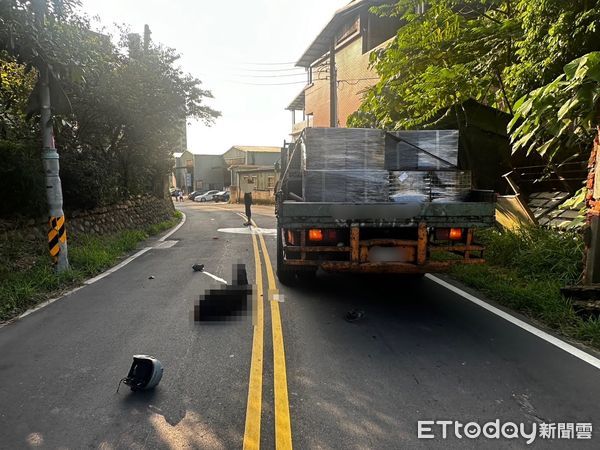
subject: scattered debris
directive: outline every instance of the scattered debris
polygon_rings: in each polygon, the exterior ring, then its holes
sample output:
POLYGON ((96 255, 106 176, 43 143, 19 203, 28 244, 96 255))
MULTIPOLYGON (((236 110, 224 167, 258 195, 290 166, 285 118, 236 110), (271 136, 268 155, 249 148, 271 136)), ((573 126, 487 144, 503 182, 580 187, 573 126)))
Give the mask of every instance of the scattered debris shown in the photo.
POLYGON ((156 278, 152 275, 147 278, 151 280, 154 279, 156 278))
POLYGON ((192 268, 195 272, 199 272, 203 271, 204 267, 204 264, 194 264, 192 267, 192 268))
POLYGON ((285 302, 285 298, 283 294, 281 294, 276 290, 274 290, 269 292, 269 296, 272 301, 276 301, 280 303, 281 303, 285 302))
POLYGON ((345 316, 345 320, 349 322, 355 322, 363 318, 364 316, 364 311, 360 310, 350 310, 345 316))
POLYGON ((134 355, 132 365, 127 376, 119 381, 117 392, 118 394, 121 383, 124 383, 130 387, 132 391, 145 390, 152 389, 158 385, 163 375, 163 367, 161 362, 152 356, 146 355, 134 355))
POLYGON ((211 238, 214 240, 218 240, 220 238, 215 236, 211 238))
POLYGON ((215 275, 203 270, 201 273, 208 276, 213 279, 223 284, 227 285, 227 281, 215 275))

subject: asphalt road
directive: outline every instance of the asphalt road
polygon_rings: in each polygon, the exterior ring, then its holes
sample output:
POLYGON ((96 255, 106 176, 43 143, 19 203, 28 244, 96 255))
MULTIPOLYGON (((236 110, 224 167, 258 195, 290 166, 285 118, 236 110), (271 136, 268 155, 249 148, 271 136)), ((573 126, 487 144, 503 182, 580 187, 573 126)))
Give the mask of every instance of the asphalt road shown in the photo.
MULTIPOLYGON (((249 448, 257 435, 262 448, 284 448, 288 435, 297 449, 399 449, 416 447, 525 448, 525 439, 458 439, 451 432, 446 440, 441 437, 441 428, 435 428, 436 439, 417 439, 418 420, 446 420, 484 423, 495 420, 526 424, 529 432, 532 423, 593 423, 592 441, 537 438, 533 446, 561 448, 600 448, 600 371, 583 361, 471 303, 428 279, 321 274, 310 284, 292 289, 280 286, 272 278, 260 236, 243 233, 242 219, 231 207, 184 204, 187 221, 165 244, 149 241, 150 250, 116 272, 0 330, 0 448, 104 448, 241 448, 245 441, 249 448), (232 263, 245 263, 257 294, 254 313, 238 320, 211 324, 195 323, 189 318, 199 294, 220 284, 207 275, 191 271, 193 263, 204 263, 206 271, 230 282, 232 263), (127 374, 133 353, 152 354, 166 366, 160 386, 152 392, 132 393, 124 386, 115 394, 118 381, 127 374), (351 323, 343 318, 352 309, 365 312, 361 320, 351 323), (256 281, 256 258, 261 278, 256 281)), ((268 208, 256 208, 255 217, 272 263, 275 257, 274 219, 268 208)))

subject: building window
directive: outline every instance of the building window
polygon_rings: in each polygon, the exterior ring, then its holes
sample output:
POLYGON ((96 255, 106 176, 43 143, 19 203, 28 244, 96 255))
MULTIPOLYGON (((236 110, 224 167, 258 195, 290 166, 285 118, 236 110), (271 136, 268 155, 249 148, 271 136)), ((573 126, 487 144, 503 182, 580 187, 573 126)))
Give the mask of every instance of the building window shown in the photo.
POLYGON ((358 33, 359 27, 360 17, 356 16, 354 20, 346 22, 341 28, 336 37, 336 44, 338 44, 354 34, 358 33))
POLYGON ((395 36, 401 25, 399 17, 380 17, 369 13, 362 23, 367 23, 363 28, 363 54, 368 52, 395 36))
POLYGON ((267 179, 267 187, 270 188, 274 188, 275 186, 275 177, 273 176, 268 176, 267 179))
POLYGON ((188 159, 187 161, 186 159, 186 167, 193 167, 193 161, 192 159, 188 159))

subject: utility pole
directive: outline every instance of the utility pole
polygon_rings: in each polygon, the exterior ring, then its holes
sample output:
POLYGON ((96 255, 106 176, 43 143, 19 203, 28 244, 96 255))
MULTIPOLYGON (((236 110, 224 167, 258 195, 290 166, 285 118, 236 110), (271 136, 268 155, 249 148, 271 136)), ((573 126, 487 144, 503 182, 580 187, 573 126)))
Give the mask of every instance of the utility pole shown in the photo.
POLYGON ((337 127, 338 115, 337 106, 337 75, 335 59, 335 49, 336 39, 334 34, 331 42, 329 58, 330 86, 330 127, 337 127))
MULTIPOLYGON (((46 183, 46 193, 49 210, 49 222, 48 241, 50 254, 55 264, 55 268, 58 273, 69 269, 65 214, 62 209, 63 203, 61 181, 59 175, 59 156, 55 147, 50 96, 50 71, 47 62, 42 62, 39 68, 39 89, 40 123, 42 142, 42 159, 46 183)), ((44 25, 46 6, 46 0, 39 0, 39 7, 37 21, 41 30, 44 25)))
POLYGON ((149 46, 151 38, 151 31, 149 27, 149 25, 145 24, 144 27, 144 42, 143 40, 144 54, 146 55, 148 54, 149 46))

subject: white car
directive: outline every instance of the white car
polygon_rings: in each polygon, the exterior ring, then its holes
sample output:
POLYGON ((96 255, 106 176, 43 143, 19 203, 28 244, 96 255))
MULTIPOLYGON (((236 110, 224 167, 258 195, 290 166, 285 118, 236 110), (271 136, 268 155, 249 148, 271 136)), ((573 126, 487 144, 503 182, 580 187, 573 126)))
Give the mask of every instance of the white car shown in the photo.
POLYGON ((217 190, 211 190, 201 195, 195 197, 194 200, 196 202, 203 202, 212 201, 215 194, 216 194, 220 191, 217 190))

